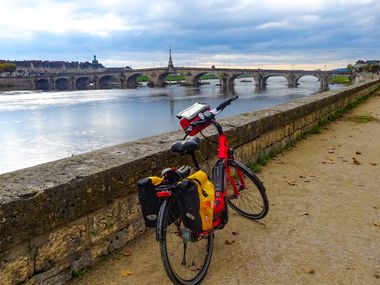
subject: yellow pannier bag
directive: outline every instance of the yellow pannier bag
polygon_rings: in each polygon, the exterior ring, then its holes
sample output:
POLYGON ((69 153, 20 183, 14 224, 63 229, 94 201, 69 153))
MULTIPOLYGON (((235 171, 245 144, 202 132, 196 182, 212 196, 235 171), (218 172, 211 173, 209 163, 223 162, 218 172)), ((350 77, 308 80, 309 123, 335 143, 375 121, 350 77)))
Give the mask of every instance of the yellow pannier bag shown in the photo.
POLYGON ((194 173, 183 180, 178 185, 180 189, 178 196, 178 201, 180 205, 182 219, 185 226, 195 232, 200 232, 212 229, 215 192, 214 185, 208 178, 207 174, 203 170, 199 170, 194 173))

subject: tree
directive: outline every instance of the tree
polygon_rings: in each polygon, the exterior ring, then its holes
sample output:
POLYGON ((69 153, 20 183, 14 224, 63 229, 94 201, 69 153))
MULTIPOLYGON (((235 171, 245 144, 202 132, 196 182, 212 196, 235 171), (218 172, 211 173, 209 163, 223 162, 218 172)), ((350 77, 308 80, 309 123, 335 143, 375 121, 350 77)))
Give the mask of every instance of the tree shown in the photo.
POLYGON ((17 68, 16 64, 12 63, 0 63, 0 72, 8 72, 13 73, 17 68))

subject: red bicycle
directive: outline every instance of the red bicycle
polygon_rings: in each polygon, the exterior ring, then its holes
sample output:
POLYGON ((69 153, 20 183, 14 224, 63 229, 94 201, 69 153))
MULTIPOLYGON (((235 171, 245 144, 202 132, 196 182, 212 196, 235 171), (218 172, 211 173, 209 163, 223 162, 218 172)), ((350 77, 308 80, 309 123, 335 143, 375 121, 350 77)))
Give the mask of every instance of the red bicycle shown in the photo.
POLYGON ((228 205, 240 215, 253 220, 260 219, 266 216, 269 209, 269 205, 265 189, 262 183, 250 169, 240 162, 236 160, 233 149, 229 146, 227 138, 222 127, 215 119, 216 115, 239 96, 223 101, 215 110, 206 105, 197 103, 177 115, 186 134, 183 140, 175 142, 170 149, 174 152, 191 155, 194 165, 192 169, 188 167, 169 168, 163 171, 163 177, 171 182, 159 187, 156 193, 162 202, 158 213, 156 230, 157 238, 159 242, 162 261, 167 274, 171 281, 175 284, 183 284, 190 285, 199 284, 206 275, 212 257, 215 230, 223 228, 228 221, 228 205), (200 170, 200 166, 195 154, 200 142, 199 138, 193 136, 212 124, 219 133, 218 152, 218 159, 213 170, 213 178, 215 189, 212 224, 211 228, 205 231, 196 231, 188 229, 184 222, 183 211, 179 198, 182 189, 178 185, 178 181, 186 177, 192 172, 200 170))

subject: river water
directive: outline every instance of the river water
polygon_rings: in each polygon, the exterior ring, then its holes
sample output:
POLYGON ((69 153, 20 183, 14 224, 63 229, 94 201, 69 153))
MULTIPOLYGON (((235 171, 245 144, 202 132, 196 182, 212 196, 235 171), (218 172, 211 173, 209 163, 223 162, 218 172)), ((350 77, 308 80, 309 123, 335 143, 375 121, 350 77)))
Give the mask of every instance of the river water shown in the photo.
MULTIPOLYGON (((209 84, 198 87, 185 87, 173 85, 162 88, 151 88, 143 86, 136 89, 124 89, 53 92, 24 91, 0 92, 0 174, 112 145, 173 130, 179 129, 179 121, 174 115, 196 102, 205 102, 214 106, 230 96, 232 92, 222 92, 217 84, 218 80, 209 80, 209 84)), ((256 110, 275 105, 291 100, 317 93, 319 89, 319 83, 315 77, 305 77, 300 80, 300 85, 296 88, 287 88, 285 78, 268 78, 267 89, 259 92, 255 90, 253 82, 241 82, 238 78, 233 92, 241 97, 222 112, 220 117, 256 110)), ((336 85, 329 88, 334 89, 341 87, 336 85)))

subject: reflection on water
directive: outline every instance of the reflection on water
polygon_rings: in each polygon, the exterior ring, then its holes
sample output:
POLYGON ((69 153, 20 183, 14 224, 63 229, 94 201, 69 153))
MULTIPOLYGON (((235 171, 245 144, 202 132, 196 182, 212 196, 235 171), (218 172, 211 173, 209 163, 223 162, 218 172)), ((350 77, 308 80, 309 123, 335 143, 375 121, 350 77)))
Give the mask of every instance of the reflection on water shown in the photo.
POLYGON ((0 92, 0 173, 6 172, 69 156, 136 139, 178 129, 180 124, 174 115, 195 102, 205 102, 214 106, 229 96, 233 93, 239 95, 240 99, 236 101, 222 113, 221 117, 259 109, 318 92, 319 82, 314 78, 305 77, 301 79, 299 88, 287 88, 285 79, 275 77, 268 79, 267 89, 259 92, 255 91, 254 82, 241 82, 235 80, 236 84, 233 91, 221 92, 216 80, 209 80, 210 84, 199 87, 183 87, 175 85, 164 88, 156 88, 140 87, 136 89, 76 91, 66 92, 40 92, 32 91, 0 92))

